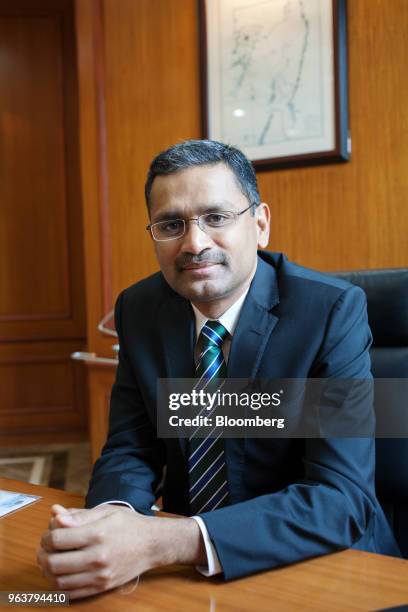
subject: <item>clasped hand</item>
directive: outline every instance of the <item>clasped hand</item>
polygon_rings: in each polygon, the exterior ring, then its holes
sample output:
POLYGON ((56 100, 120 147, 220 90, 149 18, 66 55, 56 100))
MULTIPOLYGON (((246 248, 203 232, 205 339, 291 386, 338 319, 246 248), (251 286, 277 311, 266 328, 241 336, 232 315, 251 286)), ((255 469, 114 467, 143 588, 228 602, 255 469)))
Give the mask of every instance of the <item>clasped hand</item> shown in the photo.
POLYGON ((111 505, 102 505, 90 510, 66 509, 59 505, 54 505, 48 531, 43 535, 37 555, 37 560, 45 577, 49 579, 56 589, 68 591, 71 599, 92 595, 115 587, 125 583, 151 568, 161 564, 157 554, 159 546, 155 539, 151 524, 159 519, 142 515, 128 508, 111 505))

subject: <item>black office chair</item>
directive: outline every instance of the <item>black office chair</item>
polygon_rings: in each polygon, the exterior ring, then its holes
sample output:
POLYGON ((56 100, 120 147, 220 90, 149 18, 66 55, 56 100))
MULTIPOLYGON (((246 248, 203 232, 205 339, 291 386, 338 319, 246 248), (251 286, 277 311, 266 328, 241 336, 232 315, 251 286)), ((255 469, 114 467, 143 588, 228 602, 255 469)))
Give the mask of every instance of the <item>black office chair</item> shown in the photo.
MULTIPOLYGON (((408 378, 408 269, 383 269, 376 270, 335 273, 335 275, 361 287, 365 291, 367 298, 369 323, 373 334, 373 345, 371 350, 372 368, 373 376, 377 378, 408 378)), ((376 479, 377 495, 391 526, 403 556, 408 559, 408 438, 378 438, 376 444, 376 479)), ((408 410, 408 398, 402 399, 398 392, 394 398, 387 397, 387 401, 396 401, 400 403, 399 410, 404 409, 408 410)), ((384 398, 377 398, 376 403, 380 401, 384 402, 384 398)))

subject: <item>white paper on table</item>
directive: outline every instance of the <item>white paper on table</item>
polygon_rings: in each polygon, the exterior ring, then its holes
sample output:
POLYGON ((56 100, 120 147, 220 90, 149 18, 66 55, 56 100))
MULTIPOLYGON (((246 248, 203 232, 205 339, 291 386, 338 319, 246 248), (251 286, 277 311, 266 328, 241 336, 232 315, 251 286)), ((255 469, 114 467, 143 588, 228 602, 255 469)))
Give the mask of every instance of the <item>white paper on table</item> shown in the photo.
POLYGON ((0 490, 0 517, 4 516, 19 509, 40 499, 40 496, 31 495, 15 492, 3 490, 0 490))

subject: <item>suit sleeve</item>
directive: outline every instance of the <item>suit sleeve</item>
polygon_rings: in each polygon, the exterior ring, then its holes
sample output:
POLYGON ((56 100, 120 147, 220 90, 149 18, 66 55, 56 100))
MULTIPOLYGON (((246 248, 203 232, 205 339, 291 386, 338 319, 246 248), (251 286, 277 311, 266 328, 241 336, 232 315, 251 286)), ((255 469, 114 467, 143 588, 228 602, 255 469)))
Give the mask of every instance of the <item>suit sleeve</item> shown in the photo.
MULTIPOLYGON (((370 535, 378 506, 374 490, 374 440, 370 438, 316 438, 305 440, 304 471, 302 479, 275 493, 267 494, 211 512, 201 514, 215 547, 226 579, 238 578, 255 572, 299 561, 352 546, 370 535)), ((365 295, 357 287, 351 287, 343 292, 333 307, 328 319, 323 342, 316 357, 312 377, 366 378, 371 376, 369 353, 371 335, 367 320, 365 295)))
POLYGON ((116 376, 111 395, 108 438, 102 450, 101 456, 95 464, 86 499, 86 507, 92 507, 106 501, 117 500, 129 503, 134 509, 145 514, 152 514, 151 507, 155 501, 157 488, 161 480, 165 461, 164 443, 157 439, 154 429, 148 417, 137 383, 136 376, 132 369, 127 355, 126 344, 121 325, 123 293, 118 298, 115 308, 115 322, 120 344, 119 359, 116 376))

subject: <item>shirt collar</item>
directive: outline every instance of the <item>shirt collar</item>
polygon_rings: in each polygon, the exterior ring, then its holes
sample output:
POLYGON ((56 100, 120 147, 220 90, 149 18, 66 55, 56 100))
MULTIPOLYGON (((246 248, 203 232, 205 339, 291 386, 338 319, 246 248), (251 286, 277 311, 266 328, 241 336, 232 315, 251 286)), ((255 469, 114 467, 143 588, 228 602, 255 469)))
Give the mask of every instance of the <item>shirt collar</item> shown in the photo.
MULTIPOLYGON (((249 286, 248 289, 238 298, 235 303, 226 310, 218 319, 210 319, 211 320, 218 320, 227 330, 232 337, 237 325, 241 310, 245 299, 249 290, 249 286)), ((209 319, 207 316, 204 315, 191 303, 195 315, 196 333, 196 338, 199 338, 202 328, 209 319)))

